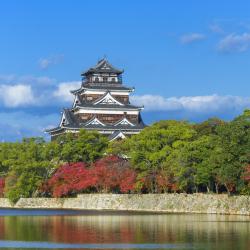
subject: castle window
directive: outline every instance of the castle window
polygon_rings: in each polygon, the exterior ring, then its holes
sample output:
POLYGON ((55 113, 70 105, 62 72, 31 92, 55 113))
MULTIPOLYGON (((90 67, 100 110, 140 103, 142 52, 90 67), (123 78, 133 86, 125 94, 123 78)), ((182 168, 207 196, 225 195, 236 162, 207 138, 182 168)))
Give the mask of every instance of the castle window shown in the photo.
POLYGON ((107 77, 103 77, 103 82, 107 82, 108 80, 108 78, 107 77))

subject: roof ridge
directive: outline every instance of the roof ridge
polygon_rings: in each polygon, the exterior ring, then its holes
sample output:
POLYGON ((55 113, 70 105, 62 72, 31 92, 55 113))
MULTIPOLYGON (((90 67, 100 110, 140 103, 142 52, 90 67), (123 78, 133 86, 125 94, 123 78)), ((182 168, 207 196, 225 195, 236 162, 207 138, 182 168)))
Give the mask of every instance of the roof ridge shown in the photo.
POLYGON ((123 70, 121 70, 113 66, 108 60, 103 58, 104 59, 99 60, 95 66, 91 67, 87 70, 83 72, 82 73, 81 75, 83 76, 88 74, 93 73, 96 71, 96 72, 101 71, 112 73, 121 74, 125 71, 123 70), (102 68, 106 63, 109 66, 105 68, 102 68))

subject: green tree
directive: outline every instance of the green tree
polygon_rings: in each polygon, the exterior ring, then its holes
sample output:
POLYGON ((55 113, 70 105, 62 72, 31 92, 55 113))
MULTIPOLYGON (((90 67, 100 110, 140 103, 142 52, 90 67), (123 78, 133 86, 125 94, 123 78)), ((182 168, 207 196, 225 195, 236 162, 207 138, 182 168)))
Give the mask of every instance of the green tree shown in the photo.
POLYGON ((44 158, 44 153, 43 153, 46 143, 42 138, 26 138, 20 143, 15 143, 7 144, 8 149, 10 154, 6 156, 2 164, 8 167, 8 173, 6 177, 6 185, 5 191, 6 197, 10 198, 14 202, 21 197, 28 197, 33 196, 38 187, 39 187, 44 179, 48 177, 50 170, 53 166, 48 160, 44 158))
MULTIPOLYGON (((192 139, 196 133, 192 126, 186 122, 182 121, 181 122, 175 121, 169 120, 171 121, 161 121, 156 123, 151 126, 146 128, 139 134, 125 140, 124 140, 122 144, 119 144, 119 148, 124 151, 121 153, 127 155, 135 169, 139 172, 138 179, 138 187, 141 188, 142 183, 139 181, 142 179, 149 178, 152 185, 149 189, 150 192, 157 192, 156 183, 156 179, 157 173, 163 170, 168 171, 168 166, 165 162, 166 158, 171 154, 174 149, 179 146, 192 139)), ((116 147, 117 143, 114 143, 111 147, 110 152, 112 152, 112 147, 114 148, 113 152, 117 152, 116 147)))
POLYGON ((88 163, 88 162, 92 162, 103 155, 108 145, 108 138, 95 131, 91 132, 84 130, 80 130, 80 132, 76 135, 72 133, 68 133, 68 134, 61 136, 57 139, 57 142, 60 146, 60 160, 67 162, 78 162, 80 161, 88 163))
POLYGON ((194 125, 193 126, 197 133, 197 137, 199 137, 205 135, 209 136, 210 135, 216 135, 217 133, 217 127, 221 125, 225 124, 225 122, 217 118, 209 118, 209 119, 203 122, 199 123, 197 123, 194 125))
POLYGON ((213 187, 213 175, 217 166, 212 160, 211 157, 217 149, 217 140, 216 136, 212 135, 208 136, 204 135, 190 142, 186 143, 181 147, 176 148, 172 155, 168 159, 172 166, 174 174, 178 177, 177 182, 181 190, 193 192, 192 191, 198 192, 200 187, 205 187, 208 193, 213 187))
POLYGON ((236 118, 232 121, 224 124, 218 127, 217 131, 219 138, 219 142, 221 146, 222 150, 217 158, 220 163, 220 167, 218 170, 218 178, 225 187, 229 194, 233 191, 239 191, 243 184, 240 177, 243 171, 243 166, 250 162, 250 111, 246 110, 243 114, 236 118))
POLYGON ((20 162, 20 165, 16 162, 12 170, 8 175, 6 179, 6 187, 5 189, 6 195, 12 202, 16 202, 19 198, 23 197, 25 198, 32 197, 36 196, 37 189, 40 187, 44 180, 48 178, 49 174, 49 170, 51 167, 48 162, 44 161, 45 162, 30 162, 30 161, 26 163, 20 162))

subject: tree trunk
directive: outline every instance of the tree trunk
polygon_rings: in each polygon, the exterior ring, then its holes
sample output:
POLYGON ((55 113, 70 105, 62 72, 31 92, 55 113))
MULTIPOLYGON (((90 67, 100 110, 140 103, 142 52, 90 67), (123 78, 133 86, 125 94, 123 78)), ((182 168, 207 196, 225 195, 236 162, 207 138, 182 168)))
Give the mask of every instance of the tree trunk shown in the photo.
POLYGON ((219 184, 217 183, 215 183, 215 187, 217 195, 219 192, 219 184))
POLYGON ((231 193, 230 190, 226 184, 224 184, 227 190, 228 195, 232 194, 231 193))
POLYGON ((207 190, 207 193, 210 193, 210 190, 208 185, 206 186, 207 190))

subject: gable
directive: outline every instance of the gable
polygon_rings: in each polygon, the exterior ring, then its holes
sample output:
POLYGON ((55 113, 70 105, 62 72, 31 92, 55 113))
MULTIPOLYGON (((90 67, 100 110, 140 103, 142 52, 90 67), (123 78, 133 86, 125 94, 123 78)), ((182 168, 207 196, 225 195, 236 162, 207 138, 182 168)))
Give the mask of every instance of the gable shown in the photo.
POLYGON ((111 92, 107 92, 104 96, 94 102, 94 105, 99 104, 117 104, 121 106, 124 106, 124 104, 115 99, 110 93, 111 92))
POLYGON ((68 120, 67 120, 64 112, 63 112, 60 123, 59 127, 61 127, 66 124, 68 124, 68 120))
POLYGON ((113 141, 119 139, 125 139, 126 137, 121 131, 115 135, 110 141, 113 141))
POLYGON ((120 125, 124 125, 135 126, 134 124, 129 121, 125 116, 123 119, 117 122, 114 126, 120 125))
POLYGON ((100 125, 105 126, 105 124, 101 122, 98 118, 96 118, 96 117, 92 119, 85 124, 85 126, 92 125, 100 125))
POLYGON ((75 96, 72 108, 75 108, 79 103, 80 105, 80 100, 78 95, 75 95, 75 96))
POLYGON ((99 68, 104 69, 111 69, 111 68, 107 63, 105 60, 104 64, 99 68))

